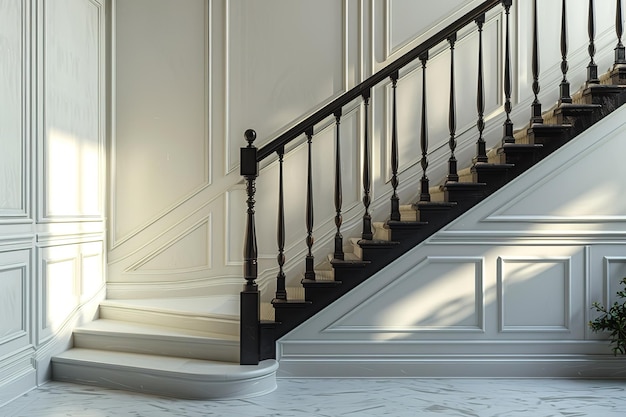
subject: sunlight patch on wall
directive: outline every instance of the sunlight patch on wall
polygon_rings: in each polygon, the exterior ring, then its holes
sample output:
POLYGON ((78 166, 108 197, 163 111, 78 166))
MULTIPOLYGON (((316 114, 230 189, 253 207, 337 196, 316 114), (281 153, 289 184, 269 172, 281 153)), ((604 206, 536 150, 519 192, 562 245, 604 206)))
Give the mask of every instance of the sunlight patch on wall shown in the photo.
POLYGON ((47 138, 47 145, 48 157, 46 161, 47 181, 47 215, 80 215, 97 213, 99 204, 99 157, 97 144, 90 145, 73 135, 54 128, 49 128, 47 138))

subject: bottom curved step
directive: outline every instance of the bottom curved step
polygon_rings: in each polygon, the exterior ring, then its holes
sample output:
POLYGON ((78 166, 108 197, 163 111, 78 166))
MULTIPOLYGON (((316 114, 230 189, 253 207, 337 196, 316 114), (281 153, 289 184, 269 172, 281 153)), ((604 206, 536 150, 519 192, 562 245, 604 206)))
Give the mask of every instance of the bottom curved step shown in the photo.
POLYGON ((179 398, 209 400, 222 399, 247 398, 266 394, 276 389, 276 371, 279 364, 274 360, 267 360, 255 365, 241 365, 233 363, 110 351, 74 348, 52 358, 52 379, 60 381, 167 396, 179 398))

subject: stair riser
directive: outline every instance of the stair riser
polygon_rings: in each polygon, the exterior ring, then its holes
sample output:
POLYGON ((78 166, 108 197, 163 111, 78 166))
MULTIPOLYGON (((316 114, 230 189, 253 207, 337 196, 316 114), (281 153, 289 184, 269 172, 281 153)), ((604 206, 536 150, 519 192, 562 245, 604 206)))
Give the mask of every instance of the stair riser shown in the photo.
POLYGON ((181 338, 177 340, 166 340, 156 337, 140 337, 130 334, 121 334, 117 335, 74 332, 74 347, 81 348, 106 350, 122 352, 137 353, 207 360, 239 363, 239 343, 235 341, 218 340, 209 342, 203 342, 181 338))
POLYGON ((166 326, 176 328, 216 333, 234 336, 239 336, 239 321, 213 317, 202 317, 172 314, 168 313, 133 309, 115 306, 108 306, 100 305, 100 318, 107 319, 141 323, 145 324, 166 326))
POLYGON ((129 390, 147 394, 199 400, 238 399, 263 395, 273 391, 276 387, 275 372, 262 376, 245 380, 235 380, 224 378, 217 380, 204 380, 195 376, 187 378, 182 373, 154 372, 132 367, 103 365, 80 361, 69 363, 52 361, 53 380, 117 389, 129 390))

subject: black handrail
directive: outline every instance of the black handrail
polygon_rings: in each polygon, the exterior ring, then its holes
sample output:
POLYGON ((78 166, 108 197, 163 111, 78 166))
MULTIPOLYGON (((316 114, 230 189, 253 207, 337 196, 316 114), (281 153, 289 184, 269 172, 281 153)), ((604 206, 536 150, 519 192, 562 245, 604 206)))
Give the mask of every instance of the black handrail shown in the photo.
POLYGON ((372 88, 421 56, 440 43, 446 41, 450 35, 459 31, 470 24, 476 19, 502 2, 502 0, 488 0, 481 4, 434 35, 367 79, 317 111, 307 118, 298 123, 258 150, 256 159, 259 162, 273 154, 306 131, 333 114, 338 110, 359 97, 366 91, 372 88))

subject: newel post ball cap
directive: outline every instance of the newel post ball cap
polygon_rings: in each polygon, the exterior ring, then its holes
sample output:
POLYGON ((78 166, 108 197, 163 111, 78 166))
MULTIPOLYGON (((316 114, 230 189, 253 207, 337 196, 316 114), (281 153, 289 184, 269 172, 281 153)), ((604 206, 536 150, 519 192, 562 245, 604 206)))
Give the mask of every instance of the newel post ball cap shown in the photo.
POLYGON ((249 129, 245 131, 244 135, 249 144, 249 146, 252 146, 252 143, 255 141, 256 137, 256 133, 253 129, 249 129))

